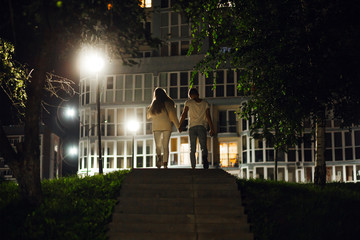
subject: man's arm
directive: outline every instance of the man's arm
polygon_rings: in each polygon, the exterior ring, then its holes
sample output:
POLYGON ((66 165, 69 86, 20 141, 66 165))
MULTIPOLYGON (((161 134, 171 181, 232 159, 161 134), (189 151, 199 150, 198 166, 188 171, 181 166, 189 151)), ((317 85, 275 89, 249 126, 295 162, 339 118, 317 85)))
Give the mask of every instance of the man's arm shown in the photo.
POLYGON ((189 108, 188 106, 185 106, 181 115, 181 118, 180 118, 178 131, 181 132, 182 130, 182 128, 181 127, 184 121, 187 116, 189 108))
POLYGON ((210 136, 214 136, 215 132, 214 130, 212 121, 210 113, 210 109, 208 108, 207 107, 206 114, 206 118, 210 128, 209 132, 210 136))

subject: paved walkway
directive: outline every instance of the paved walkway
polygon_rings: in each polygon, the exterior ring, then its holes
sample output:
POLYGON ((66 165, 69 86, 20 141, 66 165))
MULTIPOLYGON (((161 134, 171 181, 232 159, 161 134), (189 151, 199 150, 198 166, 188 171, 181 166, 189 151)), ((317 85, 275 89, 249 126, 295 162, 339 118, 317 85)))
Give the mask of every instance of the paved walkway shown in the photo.
POLYGON ((109 225, 108 236, 110 240, 204 240, 253 240, 253 234, 250 232, 243 206, 241 204, 241 198, 234 177, 220 169, 211 169, 207 170, 199 169, 134 169, 124 180, 118 201, 114 211, 112 221, 109 225))

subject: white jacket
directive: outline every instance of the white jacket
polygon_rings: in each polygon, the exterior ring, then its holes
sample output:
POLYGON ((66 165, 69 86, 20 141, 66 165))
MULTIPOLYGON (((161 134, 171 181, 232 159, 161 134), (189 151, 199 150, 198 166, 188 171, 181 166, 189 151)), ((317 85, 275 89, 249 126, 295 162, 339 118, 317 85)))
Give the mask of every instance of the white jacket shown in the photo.
POLYGON ((176 110, 172 103, 171 103, 167 101, 165 103, 165 109, 163 109, 160 113, 156 114, 152 114, 148 107, 147 113, 147 117, 148 119, 152 119, 152 131, 171 131, 172 127, 171 123, 173 122, 176 128, 179 128, 179 122, 178 118, 176 114, 176 110))

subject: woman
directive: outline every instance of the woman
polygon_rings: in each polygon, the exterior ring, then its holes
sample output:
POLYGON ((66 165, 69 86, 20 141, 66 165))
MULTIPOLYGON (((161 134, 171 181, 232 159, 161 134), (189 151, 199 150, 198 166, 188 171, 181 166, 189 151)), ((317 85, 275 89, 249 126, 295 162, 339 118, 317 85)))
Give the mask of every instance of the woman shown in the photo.
POLYGON ((179 129, 179 123, 178 119, 176 115, 175 104, 173 100, 167 95, 164 89, 158 87, 154 91, 154 95, 153 100, 149 107, 148 106, 147 117, 148 119, 152 118, 152 126, 156 147, 156 152, 157 156, 156 165, 160 169, 163 161, 164 168, 167 168, 168 161, 169 155, 169 143, 171 132, 172 126, 172 122, 174 123, 176 128, 179 129), (163 149, 163 157, 161 155, 163 149), (160 140, 162 136, 162 141, 160 140))

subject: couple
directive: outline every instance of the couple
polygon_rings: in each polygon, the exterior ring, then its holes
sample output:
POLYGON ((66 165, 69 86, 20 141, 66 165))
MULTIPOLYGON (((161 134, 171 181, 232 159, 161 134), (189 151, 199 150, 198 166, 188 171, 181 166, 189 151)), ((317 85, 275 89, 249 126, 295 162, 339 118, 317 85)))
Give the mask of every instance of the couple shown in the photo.
POLYGON ((207 159, 208 152, 207 147, 207 132, 206 127, 208 123, 210 128, 209 132, 212 137, 214 134, 213 124, 211 119, 209 105, 205 100, 199 98, 199 94, 196 88, 189 89, 188 96, 190 99, 185 102, 185 106, 179 122, 176 115, 175 104, 173 100, 169 97, 164 89, 158 87, 155 90, 153 100, 147 111, 147 118, 152 120, 152 126, 156 147, 156 155, 157 153, 156 166, 160 169, 162 165, 167 168, 169 153, 169 143, 172 125, 173 122, 180 133, 182 131, 181 126, 188 114, 189 114, 189 122, 190 152, 191 166, 194 170, 196 165, 195 157, 197 137, 201 146, 204 170, 209 168, 209 163, 207 159), (161 154, 163 148, 163 157, 161 154))

